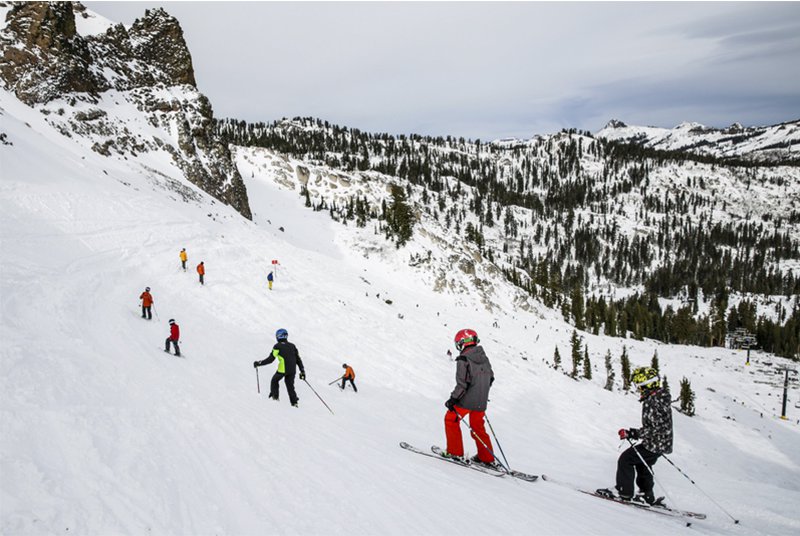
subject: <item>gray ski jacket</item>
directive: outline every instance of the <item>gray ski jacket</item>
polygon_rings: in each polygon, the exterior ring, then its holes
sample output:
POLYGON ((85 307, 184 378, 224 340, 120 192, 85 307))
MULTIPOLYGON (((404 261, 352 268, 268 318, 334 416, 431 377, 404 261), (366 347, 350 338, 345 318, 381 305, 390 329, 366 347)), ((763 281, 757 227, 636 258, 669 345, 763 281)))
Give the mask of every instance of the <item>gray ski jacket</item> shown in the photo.
POLYGON ((456 385, 451 394, 451 398, 458 400, 457 406, 474 411, 486 411, 490 387, 494 380, 494 376, 490 362, 481 346, 472 346, 464 349, 456 360, 457 365, 456 374, 456 385))

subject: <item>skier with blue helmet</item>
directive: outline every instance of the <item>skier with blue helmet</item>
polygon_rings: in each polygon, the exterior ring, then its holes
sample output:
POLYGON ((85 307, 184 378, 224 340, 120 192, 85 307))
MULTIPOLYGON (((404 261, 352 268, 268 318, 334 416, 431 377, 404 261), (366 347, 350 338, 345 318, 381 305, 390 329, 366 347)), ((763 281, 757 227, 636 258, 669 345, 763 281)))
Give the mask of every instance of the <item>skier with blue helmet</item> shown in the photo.
POLYGON ((254 367, 266 365, 278 360, 278 368, 271 380, 269 398, 275 400, 279 400, 279 383, 282 378, 285 383, 291 405, 298 408, 298 399, 294 387, 294 382, 297 368, 300 368, 300 379, 305 381, 305 369, 296 346, 292 343, 288 341, 288 333, 286 329, 281 328, 276 331, 276 342, 269 357, 261 361, 254 361, 254 367))

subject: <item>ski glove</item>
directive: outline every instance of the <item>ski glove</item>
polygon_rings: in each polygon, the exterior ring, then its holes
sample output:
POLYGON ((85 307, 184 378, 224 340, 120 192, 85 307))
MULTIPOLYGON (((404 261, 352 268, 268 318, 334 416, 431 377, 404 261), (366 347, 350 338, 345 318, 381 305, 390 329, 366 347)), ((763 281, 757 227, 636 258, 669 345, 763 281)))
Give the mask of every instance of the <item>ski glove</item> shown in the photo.
POLYGON ((456 404, 459 401, 456 399, 451 397, 444 404, 448 411, 455 411, 454 408, 456 404))
POLYGON ((254 368, 258 368, 260 364, 260 362, 258 361, 254 361, 253 366, 254 364, 254 368))
POLYGON ((632 439, 634 440, 639 438, 638 430, 634 429, 620 429, 618 432, 620 440, 627 439, 632 439))
POLYGON ((301 372, 299 376, 301 381, 304 381, 306 379, 306 375, 305 372, 301 372))

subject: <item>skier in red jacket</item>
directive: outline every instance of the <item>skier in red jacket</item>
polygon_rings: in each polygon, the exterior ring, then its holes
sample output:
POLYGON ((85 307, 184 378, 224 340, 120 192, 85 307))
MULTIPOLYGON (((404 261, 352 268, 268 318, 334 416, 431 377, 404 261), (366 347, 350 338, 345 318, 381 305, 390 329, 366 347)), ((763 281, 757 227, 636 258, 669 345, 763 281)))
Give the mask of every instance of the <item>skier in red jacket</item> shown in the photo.
POLYGON ((173 318, 169 320, 170 330, 170 336, 166 339, 165 344, 165 352, 169 353, 170 342, 172 342, 176 356, 180 356, 180 351, 178 343, 180 336, 180 331, 178 325, 173 318))

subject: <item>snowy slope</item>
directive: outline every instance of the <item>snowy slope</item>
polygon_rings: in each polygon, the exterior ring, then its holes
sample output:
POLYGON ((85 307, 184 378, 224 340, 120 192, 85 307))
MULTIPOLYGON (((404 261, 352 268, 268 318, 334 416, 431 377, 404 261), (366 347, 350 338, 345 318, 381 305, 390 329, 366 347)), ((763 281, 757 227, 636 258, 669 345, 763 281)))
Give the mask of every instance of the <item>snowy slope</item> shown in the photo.
POLYGON ((620 527, 635 527, 639 534, 670 534, 682 529, 678 521, 604 502, 543 482, 532 484, 498 479, 404 452, 396 446, 401 439, 423 447, 443 443, 443 403, 452 388, 454 365, 445 355, 455 330, 469 325, 479 332, 496 371, 489 416, 512 466, 592 487, 612 485, 618 446, 616 429, 639 424, 639 406, 634 396, 603 390, 602 356, 611 349, 616 366, 624 343, 636 365, 648 364, 655 349, 677 396, 678 379, 688 377, 698 395, 696 418, 675 414, 676 446, 672 459, 726 509, 742 520, 738 527, 670 466, 659 461, 657 475, 679 507, 707 512, 709 519, 693 526, 703 534, 796 534, 800 528, 800 467, 796 455, 800 439, 798 422, 775 419, 780 406, 772 372, 781 360, 756 354, 750 368, 731 350, 671 346, 584 335, 595 367, 595 380, 576 382, 547 366, 557 345, 566 357, 571 328, 542 307, 530 312, 515 307, 514 291, 497 276, 483 275, 494 286, 497 308, 489 314, 478 294, 457 293, 472 280, 455 269, 442 292, 408 265, 409 254, 435 247, 422 236, 399 251, 366 228, 346 227, 304 207, 296 185, 273 170, 238 159, 255 218, 251 223, 188 183, 169 158, 158 152, 109 159, 58 133, 43 117, 2 91, 2 129, 11 145, 0 145, 0 237, 3 249, 0 288, 2 303, 0 378, 0 531, 4 534, 411 534, 618 534, 620 527), (278 326, 287 328, 305 360, 310 382, 336 412, 331 416, 305 384, 299 384, 300 409, 265 399, 271 367, 260 368, 261 395, 257 395, 252 361, 266 356, 278 326), (181 324, 185 360, 162 353, 168 317, 181 324), (340 375, 344 360, 356 368, 358 395, 325 385, 340 375), (137 298, 145 286, 152 286, 158 316, 150 323, 139 318, 137 298), (206 286, 178 268, 180 247, 187 247, 190 268, 203 259, 207 267, 206 286), (266 291, 266 274, 273 258, 281 261, 274 291, 266 291), (371 243, 372 255, 354 245, 371 243))

